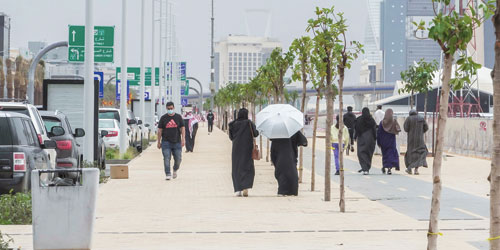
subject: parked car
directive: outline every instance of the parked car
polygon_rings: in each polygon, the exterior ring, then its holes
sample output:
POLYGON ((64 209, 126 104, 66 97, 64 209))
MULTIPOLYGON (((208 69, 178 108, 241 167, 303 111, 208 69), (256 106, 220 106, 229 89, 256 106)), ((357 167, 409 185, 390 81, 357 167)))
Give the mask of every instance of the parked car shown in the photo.
MULTIPOLYGON (((126 116, 128 127, 127 134, 129 137, 129 145, 131 146, 140 145, 140 135, 141 133, 134 115, 132 111, 128 110, 126 116)), ((121 118, 120 110, 115 108, 100 108, 99 111, 99 119, 114 119, 118 121, 118 124, 120 121, 120 116, 121 118)))
POLYGON ((141 133, 141 140, 146 139, 147 141, 150 137, 151 133, 151 129, 150 124, 146 123, 145 123, 138 117, 136 117, 137 123, 141 125, 138 125, 140 129, 141 133))
MULTIPOLYGON (((14 112, 22 114, 28 116, 31 120, 35 128, 35 129, 39 143, 43 146, 44 142, 49 140, 48 133, 46 130, 39 112, 36 107, 30 104, 25 101, 18 102, 14 101, 0 101, 0 111, 14 112)), ((48 153, 51 166, 54 167, 56 164, 56 150, 45 146, 44 150, 48 153)), ((1 99, 4 100, 11 100, 9 99, 1 99)))
POLYGON ((107 135, 103 137, 104 144, 106 148, 119 148, 119 132, 120 134, 119 124, 117 120, 113 119, 99 119, 99 131, 107 131, 107 135))
MULTIPOLYGON (((0 111, 0 130, 2 134, 0 137, 0 193, 8 193, 11 189, 15 192, 26 192, 30 190, 31 186, 31 171, 35 169, 52 169, 49 159, 49 154, 43 149, 55 149, 57 145, 55 141, 47 140, 42 144, 39 143, 39 137, 30 117, 17 113, 0 111)), ((43 174, 40 176, 42 184, 48 184, 51 179, 51 175, 43 174)))
POLYGON ((98 140, 97 152, 99 152, 97 155, 97 161, 99 165, 99 168, 104 170, 106 167, 106 147, 102 137, 104 137, 108 135, 108 132, 106 131, 99 131, 97 140, 98 140))
MULTIPOLYGON (((63 169, 80 168, 83 154, 81 147, 76 138, 85 136, 85 131, 81 128, 76 128, 74 132, 65 114, 59 111, 40 111, 46 130, 50 132, 48 134, 50 138, 56 141, 57 146, 56 150, 57 154, 56 161, 56 169, 63 169)), ((76 178, 76 172, 74 175, 69 177, 76 178)), ((73 175, 73 173, 69 174, 73 175)))

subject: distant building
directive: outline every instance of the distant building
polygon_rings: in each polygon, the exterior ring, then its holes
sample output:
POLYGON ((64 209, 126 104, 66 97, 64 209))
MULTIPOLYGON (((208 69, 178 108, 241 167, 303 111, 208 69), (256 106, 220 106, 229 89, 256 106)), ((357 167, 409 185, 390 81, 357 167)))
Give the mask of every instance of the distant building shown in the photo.
POLYGON ((217 90, 225 86, 229 83, 248 83, 251 78, 255 77, 260 66, 264 64, 269 57, 272 51, 277 47, 281 47, 281 43, 278 41, 270 38, 239 35, 230 35, 215 44, 215 82, 217 90))
POLYGON ((10 56, 10 32, 11 28, 10 23, 10 17, 5 14, 0 12, 0 55, 1 57, 6 58, 10 56))
POLYGON ((365 81, 361 80, 361 84, 370 83, 374 83, 380 80, 382 61, 382 54, 380 42, 380 28, 381 17, 380 13, 381 9, 381 4, 383 0, 366 0, 368 8, 368 17, 366 23, 365 29, 364 48, 365 52, 363 55, 364 59, 363 64, 368 66, 369 73, 369 77, 365 81))
MULTIPOLYGON (((382 79, 386 82, 390 82, 394 83, 400 79, 400 72, 405 70, 415 62, 423 58, 427 61, 440 60, 440 54, 441 50, 437 43, 430 39, 417 39, 415 36, 415 27, 412 23, 413 21, 418 22, 422 20, 427 22, 431 20, 434 15, 432 1, 424 0, 384 0, 381 4, 381 48, 383 55, 383 75, 382 79)), ((417 37, 425 37, 428 35, 424 32, 418 32, 417 37)))

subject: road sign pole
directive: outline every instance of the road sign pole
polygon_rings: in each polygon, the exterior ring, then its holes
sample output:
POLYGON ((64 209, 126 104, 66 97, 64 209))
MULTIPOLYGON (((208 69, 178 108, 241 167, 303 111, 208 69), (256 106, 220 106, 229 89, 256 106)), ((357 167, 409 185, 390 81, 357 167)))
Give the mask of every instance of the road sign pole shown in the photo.
POLYGON ((140 67, 141 67, 140 72, 140 105, 141 119, 144 124, 145 122, 145 109, 144 105, 145 101, 144 95, 145 89, 145 79, 144 54, 144 50, 145 44, 144 46, 145 39, 144 35, 145 23, 145 0, 141 0, 141 45, 140 52, 141 50, 140 67))
POLYGON ((155 0, 151 0, 152 4, 152 42, 151 47, 152 45, 151 74, 151 89, 150 94, 151 94, 150 98, 151 102, 151 116, 152 114, 151 126, 154 126, 155 122, 155 109, 156 103, 155 88, 156 71, 155 68, 155 0))
POLYGON ((165 107, 162 101, 164 98, 163 84, 165 77, 166 74, 163 66, 164 64, 164 57, 163 53, 164 50, 163 45, 164 35, 165 35, 163 30, 164 24, 164 16, 163 9, 164 7, 163 0, 160 0, 160 25, 159 30, 160 28, 159 43, 159 51, 160 49, 159 56, 160 73, 159 84, 159 100, 158 117, 161 117, 164 113, 164 109, 165 107))
POLYGON ((94 90, 94 31, 93 14, 94 0, 86 0, 86 7, 85 11, 86 15, 85 47, 86 51, 85 56, 84 100, 84 128, 86 132, 84 139, 84 160, 90 163, 94 163, 94 97, 95 99, 94 90))
POLYGON ((119 140, 120 144, 120 155, 123 155, 127 150, 127 104, 127 77, 126 44, 126 6, 127 8, 126 0, 122 0, 122 21, 121 46, 121 64, 122 64, 121 68, 120 105, 120 136, 119 140))

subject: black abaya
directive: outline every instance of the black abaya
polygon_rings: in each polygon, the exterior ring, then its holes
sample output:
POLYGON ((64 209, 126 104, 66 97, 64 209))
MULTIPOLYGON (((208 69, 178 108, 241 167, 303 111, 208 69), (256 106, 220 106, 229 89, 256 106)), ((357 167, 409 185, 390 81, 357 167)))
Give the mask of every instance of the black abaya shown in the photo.
POLYGON ((271 148, 271 160, 275 168, 275 177, 278 182, 278 194, 283 195, 298 195, 298 177, 297 168, 298 146, 307 146, 307 140, 303 134, 299 131, 290 138, 284 139, 271 139, 272 143, 271 148))
POLYGON ((234 191, 237 192, 254 187, 253 186, 255 173, 254 162, 252 158, 253 143, 252 132, 252 128, 254 137, 257 137, 259 134, 255 126, 248 118, 248 111, 245 109, 244 111, 240 110, 238 114, 238 119, 229 124, 229 136, 232 142, 232 176, 234 191))

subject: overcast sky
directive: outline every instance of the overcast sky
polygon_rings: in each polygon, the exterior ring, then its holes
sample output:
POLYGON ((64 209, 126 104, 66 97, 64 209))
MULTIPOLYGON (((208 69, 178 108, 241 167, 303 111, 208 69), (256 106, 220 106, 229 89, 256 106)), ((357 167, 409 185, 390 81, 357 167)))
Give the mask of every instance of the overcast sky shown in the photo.
MULTIPOLYGON (((293 39, 306 34, 305 29, 308 19, 314 16, 315 6, 328 7, 335 5, 337 10, 344 12, 350 26, 349 30, 348 39, 363 41, 365 24, 367 16, 366 1, 362 0, 351 1, 341 0, 215 0, 215 41, 230 34, 246 34, 244 18, 247 9, 266 9, 272 13, 272 22, 271 37, 278 38, 282 43, 284 48, 288 48, 293 39)), ((11 47, 28 47, 28 41, 43 41, 50 43, 67 40, 68 25, 83 25, 85 21, 85 0, 0 0, 0 12, 4 12, 11 17, 11 47)), ((210 0, 176 0, 174 8, 177 26, 176 28, 180 46, 181 59, 187 62, 188 76, 193 76, 199 79, 208 88, 210 70, 210 0)), ((121 0, 95 0, 94 25, 107 26, 115 26, 115 64, 120 63, 121 47, 121 0)), ((127 57, 129 66, 140 66, 140 18, 141 0, 127 0, 127 57)), ((146 0, 146 63, 149 67, 151 60, 151 0, 146 0)), ((263 35, 265 28, 264 16, 260 14, 248 15, 249 25, 252 35, 263 35)), ((359 82, 359 62, 347 75, 347 84, 355 84, 359 82)))

